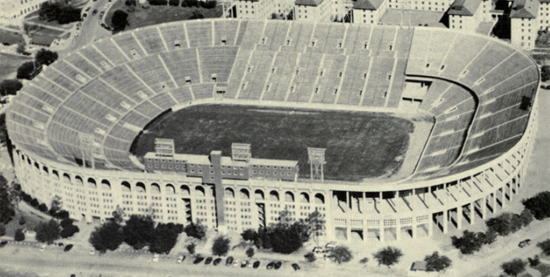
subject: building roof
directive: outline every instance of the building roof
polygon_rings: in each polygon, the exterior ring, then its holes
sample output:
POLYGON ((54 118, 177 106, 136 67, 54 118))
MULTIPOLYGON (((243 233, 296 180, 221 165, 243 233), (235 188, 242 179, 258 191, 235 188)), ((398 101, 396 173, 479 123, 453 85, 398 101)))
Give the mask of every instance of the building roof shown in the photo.
POLYGON ((356 0, 353 6, 353 9, 372 10, 376 10, 380 7, 384 0, 358 0, 357 2, 356 0))
POLYGON ((448 12, 449 15, 458 15, 469 16, 473 16, 479 7, 482 0, 455 0, 451 6, 448 12))
POLYGON ((295 3, 296 5, 313 6, 318 6, 324 1, 322 0, 296 0, 295 3))
POLYGON ((510 13, 510 18, 527 18, 531 19, 536 18, 537 12, 539 8, 540 3, 539 0, 515 0, 513 3, 511 12, 510 13))

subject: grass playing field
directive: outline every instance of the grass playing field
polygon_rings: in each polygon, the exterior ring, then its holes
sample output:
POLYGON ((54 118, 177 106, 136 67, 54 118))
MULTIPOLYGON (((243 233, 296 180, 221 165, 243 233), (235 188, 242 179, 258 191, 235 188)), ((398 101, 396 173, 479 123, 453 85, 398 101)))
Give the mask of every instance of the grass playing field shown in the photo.
POLYGON ((300 177, 308 178, 310 172, 306 147, 315 147, 326 148, 325 179, 355 181, 365 178, 378 177, 395 173, 400 167, 409 143, 409 137, 415 126, 408 120, 378 113, 322 111, 316 110, 297 110, 248 106, 214 105, 199 105, 166 114, 148 126, 145 132, 134 143, 132 152, 139 157, 150 151, 154 151, 154 138, 174 138, 177 153, 198 154, 207 155, 212 150, 222 150, 225 156, 231 156, 231 146, 233 142, 252 144, 252 157, 259 158, 298 160, 300 168, 300 177))

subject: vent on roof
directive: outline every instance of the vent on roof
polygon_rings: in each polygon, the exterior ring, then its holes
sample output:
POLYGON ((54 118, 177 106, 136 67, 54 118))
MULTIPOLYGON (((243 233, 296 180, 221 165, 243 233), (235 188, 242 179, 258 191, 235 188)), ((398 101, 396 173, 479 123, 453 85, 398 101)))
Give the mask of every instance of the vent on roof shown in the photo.
POLYGON ((267 40, 268 38, 267 37, 263 37, 262 40, 262 44, 266 45, 267 44, 267 40))
POLYGON ((253 65, 248 65, 247 72, 247 73, 251 73, 253 68, 253 65))
POLYGON ((288 38, 286 41, 286 44, 288 47, 291 43, 291 38, 288 38))
POLYGON ((54 108, 48 105, 44 104, 43 103, 42 109, 47 112, 49 113, 53 113, 54 112, 54 108))
POLYGON ((137 93, 138 97, 139 97, 143 100, 149 99, 148 98, 148 97, 143 91, 139 90, 137 93))
POLYGON ((120 106, 127 110, 130 110, 131 109, 131 105, 124 101, 123 100, 120 104, 120 106))
POLYGON ((130 52, 133 57, 138 58, 140 57, 139 53, 135 50, 131 50, 130 52))
POLYGON ((222 37, 221 42, 222 45, 226 45, 227 43, 227 38, 226 37, 222 37))
POLYGON ((338 91, 338 88, 335 88, 334 91, 334 95, 337 95, 338 91))
POLYGON ((245 90, 247 86, 248 82, 246 82, 242 84, 242 90, 245 90))
POLYGON ((445 65, 442 65, 440 68, 440 70, 444 70, 445 69, 445 65))
POLYGON ((426 63, 426 66, 424 67, 429 68, 430 67, 430 63, 426 63))
POLYGON ((444 102, 444 98, 439 98, 436 102, 435 101, 433 105, 431 106, 436 107, 437 107, 444 102))
POLYGON ((343 72, 341 70, 339 73, 339 77, 342 77, 343 76, 343 72))
POLYGON ((367 77, 367 73, 363 73, 363 79, 366 79, 367 77))
POLYGON ((311 47, 315 47, 316 45, 316 40, 312 40, 311 43, 311 47))
POLYGON ((478 85, 484 82, 485 80, 485 78, 481 77, 483 78, 478 79, 474 84, 474 85, 478 85))
POLYGON ((453 107, 445 111, 445 113, 450 113, 456 111, 458 109, 455 105, 455 107, 453 107))
POLYGON ((267 83, 265 91, 269 91, 270 89, 271 84, 272 83, 268 84, 267 83))
POLYGON ((291 88, 291 92, 294 93, 296 88, 295 85, 292 85, 291 88))
POLYGON ((342 49, 343 48, 343 44, 342 40, 339 39, 338 42, 338 48, 342 49))
POLYGON ((87 79, 83 76, 79 74, 78 73, 75 77, 78 81, 82 83, 86 83, 87 81, 87 79))
POLYGON ((107 70, 111 68, 110 64, 105 61, 101 61, 100 64, 103 68, 107 70))
POLYGON ((175 40, 174 43, 174 47, 176 48, 180 48, 181 46, 181 41, 179 40, 175 40))
POLYGON ((487 94, 493 92, 494 91, 494 87, 491 87, 491 88, 483 92, 483 94, 487 94))
POLYGON ((275 68, 272 68, 272 74, 275 74, 277 70, 277 67, 273 67, 275 68))
POLYGON ((323 76, 324 74, 324 69, 321 69, 320 72, 320 76, 323 76))
POLYGON ((110 114, 107 114, 105 118, 110 121, 112 122, 116 122, 117 118, 110 114))
POLYGON ((391 44, 389 44, 389 50, 392 51, 393 51, 393 45, 391 44))
POLYGON ((363 45, 365 50, 368 48, 368 42, 365 41, 363 45))
POLYGON ((300 71, 300 69, 296 69, 295 74, 298 75, 300 71))
POLYGON ((186 76, 185 79, 185 83, 191 85, 192 83, 191 77, 190 76, 186 76))
POLYGON ((212 83, 216 83, 217 81, 217 74, 212 74, 211 77, 211 81, 212 83))
POLYGON ((362 88, 359 92, 359 96, 362 96, 363 91, 362 88))
POLYGON ((467 70, 465 70, 462 72, 461 73, 459 76, 459 77, 463 77, 468 74, 469 71, 467 70))
POLYGON ((162 89, 167 89, 167 84, 163 82, 161 83, 160 84, 162 89))

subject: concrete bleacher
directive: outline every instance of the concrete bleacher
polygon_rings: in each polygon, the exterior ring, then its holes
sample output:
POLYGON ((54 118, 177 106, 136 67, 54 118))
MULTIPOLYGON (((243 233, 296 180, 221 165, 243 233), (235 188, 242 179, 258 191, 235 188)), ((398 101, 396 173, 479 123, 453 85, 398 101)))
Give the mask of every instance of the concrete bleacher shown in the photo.
POLYGON ((432 80, 418 107, 419 111, 432 114, 436 122, 416 168, 419 175, 453 171, 453 167, 467 168, 464 163, 477 164, 503 153, 521 138, 529 117, 529 111, 520 109, 520 103, 533 98, 538 85, 538 69, 529 58, 502 43, 479 36, 453 31, 425 28, 399 28, 392 26, 372 26, 284 21, 199 20, 169 23, 139 29, 100 40, 78 50, 47 68, 19 93, 8 115, 10 132, 17 143, 45 157, 71 162, 80 155, 79 134, 94 134, 97 142, 106 141, 101 147, 107 163, 136 170, 129 158, 128 149, 139 130, 164 111, 180 104, 190 104, 197 99, 226 98, 249 100, 322 103, 394 109, 399 110, 406 79, 412 77, 432 80))

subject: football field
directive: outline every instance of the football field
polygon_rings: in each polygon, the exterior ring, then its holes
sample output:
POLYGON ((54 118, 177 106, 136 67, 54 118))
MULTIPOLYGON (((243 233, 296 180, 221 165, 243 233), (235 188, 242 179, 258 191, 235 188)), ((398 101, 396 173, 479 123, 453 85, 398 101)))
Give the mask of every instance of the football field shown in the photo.
POLYGON ((222 150, 224 156, 231 156, 231 143, 251 143, 252 158, 299 160, 300 178, 308 178, 310 171, 308 162, 307 147, 326 148, 326 164, 324 169, 325 179, 353 181, 393 174, 399 170, 408 147, 410 136, 415 128, 410 120, 379 113, 270 108, 250 106, 214 105, 199 105, 166 114, 149 124, 144 133, 133 142, 132 153, 140 157, 154 150, 154 138, 171 138, 175 140, 176 153, 208 155, 212 150, 222 150))

